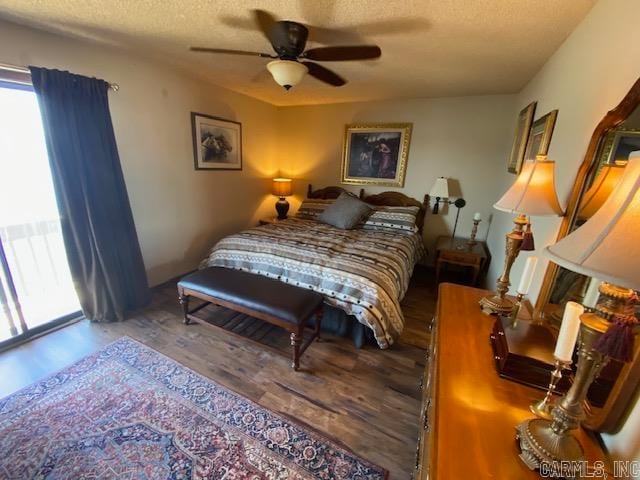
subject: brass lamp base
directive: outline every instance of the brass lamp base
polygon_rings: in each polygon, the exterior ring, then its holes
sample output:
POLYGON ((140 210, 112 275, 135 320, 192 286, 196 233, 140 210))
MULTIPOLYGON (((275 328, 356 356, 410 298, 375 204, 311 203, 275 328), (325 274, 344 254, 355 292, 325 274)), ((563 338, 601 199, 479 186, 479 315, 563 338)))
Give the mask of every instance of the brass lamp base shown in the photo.
POLYGON ((479 301, 480 306, 483 312, 488 315, 501 315, 510 316, 515 308, 514 302, 507 298, 496 294, 496 295, 484 297, 479 301))
POLYGON ((506 235, 506 244, 504 269, 496 284, 496 293, 482 298, 479 303, 483 313, 489 315, 501 315, 511 316, 515 306, 513 302, 506 297, 510 284, 509 277, 512 266, 520 251, 523 241, 524 227, 530 225, 525 215, 520 214, 513 220, 514 224, 514 230, 506 235))
MULTIPOLYGON (((524 421, 516 427, 516 438, 521 450, 520 459, 532 470, 541 468, 552 469, 572 464, 567 462, 580 462, 584 460, 584 452, 579 442, 571 431, 578 428, 585 415, 583 405, 590 385, 607 362, 607 358, 593 349, 595 342, 607 329, 608 323, 605 319, 594 314, 586 313, 580 317, 581 322, 578 355, 579 359, 573 383, 570 389, 550 411, 551 419, 536 418, 524 421)), ((574 479, 579 472, 561 472, 563 478, 574 479)), ((561 370, 561 365, 557 362, 555 370, 561 370)))
POLYGON ((532 470, 538 469, 545 464, 549 466, 559 463, 560 461, 579 462, 585 459, 583 449, 578 440, 572 435, 559 435, 552 429, 553 421, 538 418, 526 420, 517 426, 516 439, 519 443, 521 450, 520 459, 532 470))

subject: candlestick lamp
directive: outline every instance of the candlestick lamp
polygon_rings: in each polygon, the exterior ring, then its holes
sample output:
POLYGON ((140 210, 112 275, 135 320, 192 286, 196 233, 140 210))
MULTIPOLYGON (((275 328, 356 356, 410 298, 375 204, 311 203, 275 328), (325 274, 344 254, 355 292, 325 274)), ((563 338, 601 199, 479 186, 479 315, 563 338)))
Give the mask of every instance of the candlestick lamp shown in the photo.
POLYGON ((572 301, 566 303, 561 326, 554 352, 555 363, 554 367, 545 397, 541 400, 530 405, 530 409, 537 417, 548 419, 552 419, 551 414, 553 407, 552 396, 558 383, 562 377, 562 371, 571 365, 575 346, 580 327, 580 317, 584 312, 584 306, 572 301))
POLYGON ((546 248, 545 252, 550 260, 563 267, 581 274, 601 279, 600 296, 593 313, 585 313, 580 316, 580 338, 578 344, 578 364, 572 386, 551 412, 552 420, 538 418, 527 420, 517 427, 517 437, 521 450, 521 459, 532 469, 559 462, 584 460, 583 448, 570 431, 578 427, 585 415, 583 404, 590 385, 611 358, 621 361, 629 361, 634 353, 634 328, 639 323, 634 312, 639 300, 635 292, 640 289, 640 221, 640 151, 631 155, 622 177, 611 194, 599 209, 581 226, 555 244, 546 248))
POLYGON ((274 178, 273 180, 272 193, 280 198, 276 203, 275 207, 278 214, 277 218, 281 220, 287 218, 287 213, 290 206, 285 197, 292 195, 292 180, 288 178, 274 178))
POLYGON ((520 281, 516 291, 516 299, 513 310, 511 314, 511 327, 515 328, 517 324, 517 320, 524 301, 525 296, 528 294, 533 278, 538 260, 537 256, 530 256, 526 261, 524 270, 520 281))
POLYGON ((514 303, 506 297, 510 284, 509 276, 512 266, 521 250, 526 251, 534 250, 533 236, 529 216, 549 216, 562 215, 555 189, 554 174, 555 161, 549 161, 545 155, 538 155, 535 161, 530 160, 525 162, 521 172, 514 183, 498 202, 494 205, 495 209, 518 214, 513 221, 515 225, 513 231, 506 235, 506 247, 504 269, 497 281, 496 293, 482 298, 479 302, 484 313, 511 315, 514 308, 514 303))
POLYGON ((475 245, 477 243, 476 238, 479 223, 481 222, 481 214, 478 212, 476 212, 473 217, 473 226, 471 232, 470 237, 467 242, 468 245, 471 246, 475 245))

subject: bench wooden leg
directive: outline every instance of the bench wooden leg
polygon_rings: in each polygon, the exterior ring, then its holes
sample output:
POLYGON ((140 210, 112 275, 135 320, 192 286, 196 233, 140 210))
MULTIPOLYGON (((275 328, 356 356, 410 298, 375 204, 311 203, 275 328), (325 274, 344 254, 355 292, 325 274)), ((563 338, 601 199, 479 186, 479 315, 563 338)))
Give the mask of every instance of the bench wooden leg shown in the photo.
POLYGON ((179 294, 179 301, 182 307, 183 313, 183 322, 185 325, 189 325, 190 321, 188 317, 189 311, 188 307, 189 303, 189 296, 187 295, 179 294))
POLYGON ((292 366, 295 371, 299 371, 300 351, 300 346, 302 342, 302 335, 298 332, 292 332, 290 335, 291 344, 293 348, 293 359, 292 366))

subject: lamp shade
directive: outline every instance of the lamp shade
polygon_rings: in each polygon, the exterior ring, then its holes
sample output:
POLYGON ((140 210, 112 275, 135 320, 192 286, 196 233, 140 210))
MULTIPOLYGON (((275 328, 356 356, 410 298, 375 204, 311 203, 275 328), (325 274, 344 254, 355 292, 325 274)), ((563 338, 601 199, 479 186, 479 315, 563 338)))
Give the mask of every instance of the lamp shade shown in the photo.
POLYGON ((546 160, 546 156, 539 155, 535 161, 526 161, 519 175, 514 183, 498 202, 493 207, 499 210, 535 216, 549 216, 562 215, 562 210, 559 204, 555 188, 555 161, 546 160))
POLYGON ((292 180, 287 178, 273 178, 272 193, 277 196, 282 197, 290 196, 292 193, 292 180))
POLYGON ((429 195, 432 197, 441 198, 449 198, 449 182, 447 178, 443 177, 436 178, 436 180, 430 191, 429 195))
POLYGON ((288 60, 276 60, 268 63, 267 68, 276 82, 287 90, 296 85, 299 84, 308 71, 308 68, 303 64, 296 61, 288 60))
POLYGON ((618 183, 622 176, 626 163, 624 164, 607 164, 602 167, 596 178, 591 186, 584 195, 581 203, 580 210, 578 214, 578 218, 583 219, 589 219, 604 203, 618 183))
POLYGON ((636 290, 640 290, 640 152, 635 152, 630 159, 618 184, 600 208, 581 226, 555 244, 546 248, 545 252, 551 261, 572 271, 636 290))

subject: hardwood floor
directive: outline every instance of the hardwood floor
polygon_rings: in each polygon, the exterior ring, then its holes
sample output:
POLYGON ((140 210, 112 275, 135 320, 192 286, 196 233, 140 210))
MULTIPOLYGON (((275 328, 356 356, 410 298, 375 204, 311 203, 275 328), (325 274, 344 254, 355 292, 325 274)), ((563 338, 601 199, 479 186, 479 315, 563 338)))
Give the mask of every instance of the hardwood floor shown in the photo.
MULTIPOLYGON (((357 350, 349 339, 324 336, 322 342, 312 344, 302 358, 301 371, 296 373, 290 367, 290 353, 285 330, 269 329, 261 338, 265 346, 230 332, 195 324, 182 325, 175 284, 167 284, 157 289, 151 306, 125 322, 114 324, 98 324, 82 321, 0 354, 0 398, 5 396, 99 349, 103 346, 125 335, 137 340, 273 411, 280 412, 323 433, 346 446, 361 456, 389 470, 391 479, 409 479, 414 469, 420 402, 419 382, 425 367, 425 351, 429 338, 425 327, 435 311, 436 291, 432 276, 418 267, 402 305, 407 326, 399 342, 384 352, 373 345, 357 350)), ((238 331, 248 328, 248 322, 228 311, 219 311, 222 316, 238 331)))

